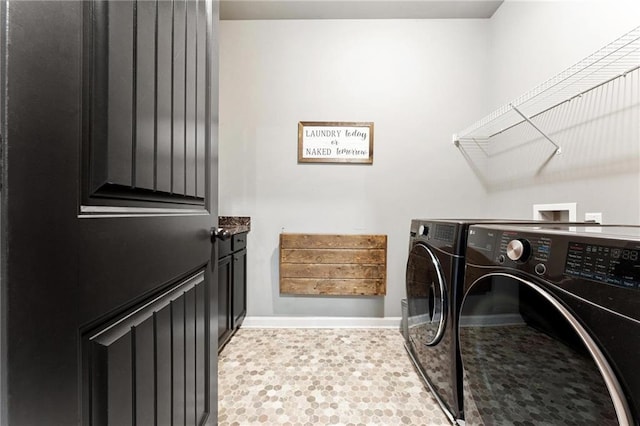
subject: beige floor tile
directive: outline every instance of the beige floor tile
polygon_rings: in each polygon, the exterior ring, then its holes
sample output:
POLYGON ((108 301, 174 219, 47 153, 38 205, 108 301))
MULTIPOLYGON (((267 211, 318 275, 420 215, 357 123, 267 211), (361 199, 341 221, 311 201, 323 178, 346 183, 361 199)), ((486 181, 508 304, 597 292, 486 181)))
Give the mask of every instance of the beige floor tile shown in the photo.
POLYGON ((218 395, 219 425, 368 425, 449 425, 448 421, 414 369, 403 347, 403 338, 397 330, 389 329, 240 329, 219 355, 218 395))

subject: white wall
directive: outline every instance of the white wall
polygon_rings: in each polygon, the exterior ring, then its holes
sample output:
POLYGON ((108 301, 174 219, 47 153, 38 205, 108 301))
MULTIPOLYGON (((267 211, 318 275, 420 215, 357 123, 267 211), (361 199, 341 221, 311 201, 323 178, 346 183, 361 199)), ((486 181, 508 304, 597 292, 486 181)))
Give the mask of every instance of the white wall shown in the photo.
POLYGON ((400 316, 400 300, 405 294, 404 280, 410 219, 420 217, 483 216, 485 192, 451 141, 451 133, 482 114, 486 91, 488 20, 338 20, 308 21, 222 21, 220 31, 220 215, 249 215, 253 220, 249 237, 248 316, 290 315, 349 316, 400 316), (388 280, 386 297, 299 297, 278 295, 278 237, 280 232, 388 234, 388 280), (374 165, 297 164, 297 125, 299 121, 374 121, 374 165))
POLYGON ((506 1, 491 20, 249 21, 222 21, 220 31, 220 215, 251 215, 253 228, 249 235, 248 316, 341 316, 385 317, 400 316, 400 299, 405 296, 404 279, 410 218, 422 217, 474 217, 531 218, 533 204, 577 202, 579 220, 587 212, 603 212, 605 223, 640 223, 640 141, 637 108, 629 109, 623 119, 593 120, 580 135, 565 139, 565 154, 555 157, 538 176, 514 173, 524 167, 535 169, 540 165, 525 151, 514 150, 508 165, 491 170, 500 184, 484 187, 459 150, 450 143, 452 134, 576 62, 640 23, 640 3, 636 0, 506 1), (280 297, 278 289, 278 235, 282 232, 327 233, 380 233, 389 235, 387 297, 280 297), (297 123, 301 121, 371 121, 375 122, 374 165, 297 164, 297 123))
MULTIPOLYGON (((530 214, 533 204, 577 202, 578 219, 583 221, 585 212, 603 212, 603 223, 640 224, 640 91, 638 83, 640 71, 593 93, 563 111, 557 110, 538 123, 557 137, 564 154, 553 156, 540 174, 526 173, 526 167, 537 170, 543 159, 524 149, 514 151, 503 166, 493 164, 493 169, 504 174, 501 183, 490 189, 487 197, 488 213, 495 216, 507 214, 520 216, 530 214), (613 107, 623 111, 615 115, 607 115, 613 107), (582 121, 579 126, 572 126, 571 118, 582 121), (563 131, 557 123, 562 123, 568 130, 563 131)), ((515 1, 506 0, 490 21, 490 105, 487 112, 512 100, 586 57, 640 24, 640 2, 634 0, 515 1)), ((548 152, 554 148, 542 140, 537 147, 548 152)))

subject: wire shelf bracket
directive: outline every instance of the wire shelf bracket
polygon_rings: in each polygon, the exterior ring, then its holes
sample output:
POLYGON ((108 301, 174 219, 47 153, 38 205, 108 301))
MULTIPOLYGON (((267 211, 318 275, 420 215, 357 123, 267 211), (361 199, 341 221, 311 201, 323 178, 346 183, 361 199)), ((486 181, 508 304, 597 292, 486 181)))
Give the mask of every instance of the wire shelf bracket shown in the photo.
POLYGON ((518 109, 515 105, 511 104, 510 103, 511 108, 515 111, 527 122, 556 148, 555 154, 561 154, 562 150, 560 146, 554 142, 555 141, 548 136, 548 135, 532 122, 530 118, 528 117, 518 109))

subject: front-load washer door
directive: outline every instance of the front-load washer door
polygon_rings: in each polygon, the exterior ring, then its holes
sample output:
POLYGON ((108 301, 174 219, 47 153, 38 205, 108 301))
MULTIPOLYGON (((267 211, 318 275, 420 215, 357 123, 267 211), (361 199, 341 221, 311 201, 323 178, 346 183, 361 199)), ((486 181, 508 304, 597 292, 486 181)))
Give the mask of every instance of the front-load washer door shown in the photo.
POLYGON ((442 269, 438 260, 431 249, 425 245, 418 243, 412 247, 408 258, 406 274, 406 285, 407 293, 409 337, 412 345, 418 349, 424 345, 431 346, 435 345, 441 340, 444 333, 446 321, 447 295, 446 284, 442 274, 442 269))
POLYGON ((463 371, 464 416, 466 425, 544 424, 549 425, 626 425, 634 424, 622 389, 610 365, 592 337, 567 307, 541 285, 509 274, 497 273, 483 276, 473 283, 466 292, 461 311, 459 334, 463 371))
POLYGON ((427 244, 417 243, 412 246, 408 259, 406 274, 407 302, 407 320, 410 352, 413 360, 427 382, 436 399, 452 422, 461 415, 456 359, 455 330, 449 317, 451 306, 449 302, 450 289, 445 271, 451 271, 453 259, 449 256, 443 255, 439 258, 427 244))

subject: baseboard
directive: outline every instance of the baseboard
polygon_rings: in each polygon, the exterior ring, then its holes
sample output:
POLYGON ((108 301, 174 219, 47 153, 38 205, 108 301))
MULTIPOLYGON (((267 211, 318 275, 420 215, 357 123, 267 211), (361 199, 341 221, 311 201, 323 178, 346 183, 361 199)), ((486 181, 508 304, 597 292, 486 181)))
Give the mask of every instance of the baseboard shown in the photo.
POLYGON ((272 316, 246 316, 242 324, 242 328, 392 328, 399 329, 401 317, 385 317, 381 318, 375 317, 294 317, 272 316))

